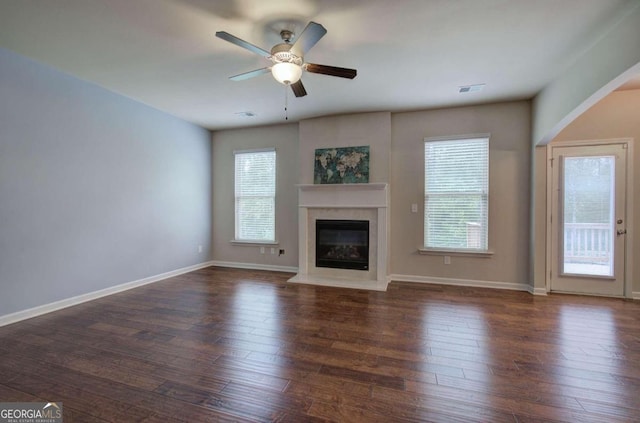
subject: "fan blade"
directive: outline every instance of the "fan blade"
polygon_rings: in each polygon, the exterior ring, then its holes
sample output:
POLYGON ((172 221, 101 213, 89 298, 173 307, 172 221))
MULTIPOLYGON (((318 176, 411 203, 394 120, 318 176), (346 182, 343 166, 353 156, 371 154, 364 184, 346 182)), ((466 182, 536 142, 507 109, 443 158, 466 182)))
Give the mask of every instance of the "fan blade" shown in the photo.
POLYGON ((355 78, 357 74, 357 70, 353 69, 322 65, 310 63, 305 64, 305 68, 308 72, 333 76, 351 79, 355 78))
POLYGON ((295 96, 298 97, 302 97, 307 95, 307 93, 301 80, 298 80, 295 84, 291 84, 292 92, 293 90, 295 96))
POLYGON ((271 57, 271 53, 261 48, 254 45, 223 31, 216 32, 217 37, 257 54, 267 58, 271 57))
POLYGON ((305 53, 309 50, 326 34, 327 30, 321 25, 312 21, 308 24, 292 46, 290 51, 299 57, 303 57, 305 53))
POLYGON ((248 72, 236 75, 229 78, 230 79, 234 81, 239 81, 244 80, 258 76, 266 73, 270 73, 271 69, 270 67, 266 67, 264 68, 258 69, 248 72))

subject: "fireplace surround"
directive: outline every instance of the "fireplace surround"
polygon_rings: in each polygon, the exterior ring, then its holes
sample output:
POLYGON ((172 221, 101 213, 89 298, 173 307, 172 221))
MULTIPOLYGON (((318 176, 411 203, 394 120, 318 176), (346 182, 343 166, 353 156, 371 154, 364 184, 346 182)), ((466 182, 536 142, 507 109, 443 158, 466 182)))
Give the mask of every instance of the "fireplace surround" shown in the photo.
POLYGON ((298 273, 289 282, 385 291, 388 283, 388 210, 389 198, 388 185, 384 183, 374 183, 370 184, 310 185, 299 185, 299 260, 298 273), (366 221, 369 227, 368 269, 330 268, 316 265, 316 222, 319 220, 366 221))

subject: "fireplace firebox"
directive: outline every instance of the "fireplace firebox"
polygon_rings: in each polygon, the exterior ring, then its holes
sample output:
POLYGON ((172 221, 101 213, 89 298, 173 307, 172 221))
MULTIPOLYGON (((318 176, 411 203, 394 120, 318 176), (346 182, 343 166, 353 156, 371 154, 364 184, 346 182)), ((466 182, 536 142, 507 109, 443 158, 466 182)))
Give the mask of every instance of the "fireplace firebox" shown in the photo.
POLYGON ((357 270, 369 270, 369 221, 363 220, 316 220, 316 267, 322 267, 357 270))

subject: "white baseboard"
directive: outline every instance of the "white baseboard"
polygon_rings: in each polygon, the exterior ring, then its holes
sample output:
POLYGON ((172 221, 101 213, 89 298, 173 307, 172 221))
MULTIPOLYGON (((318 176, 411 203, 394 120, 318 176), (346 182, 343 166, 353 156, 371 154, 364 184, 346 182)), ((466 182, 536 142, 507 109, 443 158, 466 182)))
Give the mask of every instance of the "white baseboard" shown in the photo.
POLYGON ((126 283, 110 287, 96 291, 61 300, 51 303, 12 313, 0 317, 0 327, 23 320, 35 317, 58 310, 124 291, 194 271, 200 269, 212 266, 212 262, 205 262, 172 271, 126 283))
POLYGON ((640 300, 640 292, 636 291, 637 292, 632 292, 632 299, 635 300, 640 300))
POLYGON ((548 295, 546 288, 535 288, 529 285, 526 286, 528 287, 527 291, 533 295, 546 296, 548 295))
POLYGON ((412 275, 391 274, 390 277, 391 281, 408 282, 449 285, 501 289, 524 291, 529 291, 531 287, 527 284, 490 281, 474 280, 457 279, 433 277, 428 277, 412 275))
POLYGON ((274 271, 290 273, 297 273, 299 268, 295 267, 263 264, 249 263, 236 262, 216 261, 211 261, 209 265, 214 266, 236 268, 242 269, 259 270, 274 271))

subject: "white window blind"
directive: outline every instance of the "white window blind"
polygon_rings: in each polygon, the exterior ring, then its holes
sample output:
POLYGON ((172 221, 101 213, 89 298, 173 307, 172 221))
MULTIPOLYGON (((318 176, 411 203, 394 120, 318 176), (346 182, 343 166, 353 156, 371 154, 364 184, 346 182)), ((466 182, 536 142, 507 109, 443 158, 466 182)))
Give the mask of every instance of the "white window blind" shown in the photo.
POLYGON ((235 240, 240 241, 253 241, 264 242, 275 241, 275 205, 276 183, 276 150, 262 151, 235 152, 235 240))
POLYGON ((425 141, 425 205, 424 228, 424 246, 428 249, 450 249, 488 251, 488 175, 489 141, 488 137, 425 141))

